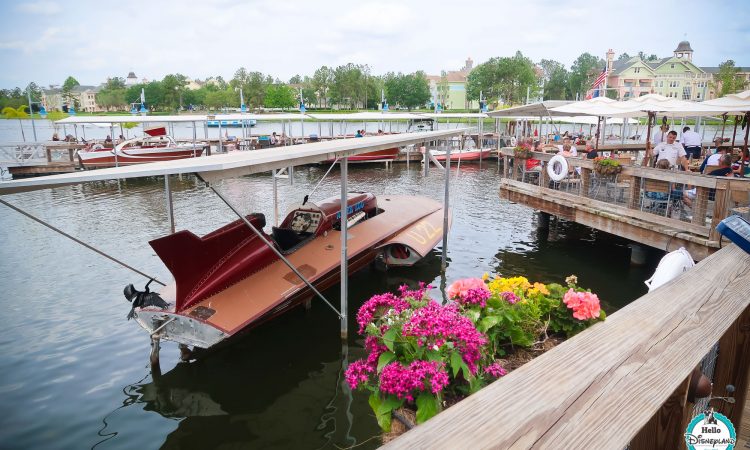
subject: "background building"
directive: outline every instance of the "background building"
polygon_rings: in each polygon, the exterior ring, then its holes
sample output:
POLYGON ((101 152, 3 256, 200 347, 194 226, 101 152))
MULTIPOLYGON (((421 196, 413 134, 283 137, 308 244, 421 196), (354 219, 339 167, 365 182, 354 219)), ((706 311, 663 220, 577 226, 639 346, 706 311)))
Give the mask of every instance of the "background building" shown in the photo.
POLYGON ((427 75, 428 80, 432 97, 447 110, 456 109, 478 109, 479 105, 478 101, 467 101, 466 84, 467 78, 473 67, 473 60, 469 57, 466 61, 464 67, 457 71, 445 71, 440 75, 427 75))

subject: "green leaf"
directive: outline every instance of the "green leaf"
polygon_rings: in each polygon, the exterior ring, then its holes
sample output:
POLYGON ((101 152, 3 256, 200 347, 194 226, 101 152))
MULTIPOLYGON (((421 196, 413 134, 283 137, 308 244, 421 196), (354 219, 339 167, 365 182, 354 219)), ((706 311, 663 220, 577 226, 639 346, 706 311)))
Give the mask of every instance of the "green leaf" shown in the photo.
POLYGON ((392 327, 384 334, 383 339, 384 343, 389 350, 392 351, 394 350, 394 343, 397 336, 398 331, 396 327, 392 327))
POLYGON ((391 420, 390 409, 388 414, 382 414, 380 413, 382 402, 380 397, 378 393, 374 392, 369 397, 368 401, 372 409, 375 414, 376 418, 378 424, 385 433, 389 432, 391 427, 391 420))
POLYGON ((488 330, 496 325, 500 322, 500 317, 493 315, 482 318, 477 327, 479 331, 484 333, 488 330))
POLYGON ((454 351, 453 353, 452 351, 450 358, 450 362, 453 373, 453 377, 455 378, 460 370, 462 365, 464 364, 460 354, 458 351, 454 351))
POLYGON ((462 359, 461 368, 462 372, 465 379, 471 382, 473 376, 470 371, 468 366, 462 359))
POLYGON ((434 416, 438 413, 440 404, 437 397, 429 393, 422 393, 417 397, 416 402, 417 407, 416 418, 417 425, 423 423, 434 416))
POLYGON ((481 313, 478 309, 472 308, 465 312, 466 316, 467 316, 475 323, 478 321, 481 313))
POLYGON ((396 359, 396 355, 392 352, 385 352, 380 355, 380 356, 378 360, 377 369, 377 373, 381 372, 382 368, 391 362, 396 359))
POLYGON ((428 361, 434 361, 441 362, 443 359, 442 354, 438 351, 433 350, 429 350, 426 354, 426 357, 428 361))

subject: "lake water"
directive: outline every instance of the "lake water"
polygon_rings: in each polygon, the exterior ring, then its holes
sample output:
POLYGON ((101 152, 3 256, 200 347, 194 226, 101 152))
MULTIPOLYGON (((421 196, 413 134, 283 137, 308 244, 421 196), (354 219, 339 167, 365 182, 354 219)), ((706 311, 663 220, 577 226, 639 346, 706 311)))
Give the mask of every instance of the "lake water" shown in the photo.
MULTIPOLYGON (((127 282, 142 287, 146 280, 0 205, 0 306, 4 312, 0 336, 0 448, 86 448, 109 449, 158 448, 272 448, 295 449, 375 448, 380 445, 379 430, 363 392, 350 392, 343 382, 342 361, 360 359, 364 353, 353 319, 347 344, 341 344, 338 318, 319 300, 308 310, 300 308, 259 327, 234 344, 202 360, 187 364, 179 363, 176 343, 163 342, 161 354, 163 376, 155 381, 148 366, 149 336, 133 321, 125 320, 130 306, 121 293, 127 282)), ((537 233, 535 212, 525 207, 498 199, 498 169, 494 163, 464 164, 452 174, 453 227, 450 234, 446 282, 484 274, 521 275, 544 282, 562 282, 569 273, 578 275, 581 285, 597 291, 608 314, 647 292, 643 282, 654 270, 654 257, 646 267, 630 268, 627 241, 571 223, 552 221, 549 235, 537 233)), ((146 242, 168 233, 163 179, 141 179, 118 182, 100 182, 8 196, 4 199, 163 281, 171 277, 146 242)), ((425 178, 417 165, 396 164, 389 170, 380 165, 350 166, 349 189, 378 193, 423 195, 443 201, 443 172, 433 168, 425 178)), ((191 176, 172 177, 176 226, 202 235, 236 218, 213 193, 191 176)), ((349 318, 372 295, 424 281, 441 286, 440 253, 436 251, 415 267, 380 272, 369 268, 349 277, 349 318)), ((272 182, 268 174, 223 181, 218 188, 244 212, 263 212, 272 222, 272 182)), ((282 213, 300 201, 320 179, 327 166, 297 167, 292 186, 286 180, 278 185, 282 213)), ((339 194, 339 173, 335 168, 311 200, 339 194)), ((323 292, 335 305, 339 305, 339 286, 323 292)), ((431 295, 442 298, 438 288, 431 295)))

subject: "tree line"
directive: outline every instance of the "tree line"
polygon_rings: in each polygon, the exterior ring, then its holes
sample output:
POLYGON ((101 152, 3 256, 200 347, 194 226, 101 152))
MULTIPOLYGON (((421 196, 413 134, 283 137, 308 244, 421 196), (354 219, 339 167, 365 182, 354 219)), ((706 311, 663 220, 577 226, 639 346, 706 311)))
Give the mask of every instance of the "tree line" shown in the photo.
MULTIPOLYGON (((437 81, 434 97, 425 73, 420 71, 408 74, 390 72, 383 75, 373 75, 369 66, 350 63, 336 67, 321 66, 310 76, 295 75, 287 82, 260 72, 240 67, 229 81, 220 76, 209 77, 196 89, 188 89, 189 77, 178 73, 166 75, 163 79, 130 86, 120 77, 110 77, 96 95, 97 105, 112 111, 129 110, 132 105, 139 105, 142 89, 145 94, 147 108, 156 111, 173 111, 181 109, 215 109, 240 107, 242 95, 247 108, 296 109, 302 99, 308 108, 377 109, 383 92, 391 108, 411 109, 434 106, 433 101, 444 106, 451 86, 445 71, 437 81)), ((568 70, 561 62, 545 58, 536 63, 518 51, 513 56, 492 58, 473 69, 467 77, 466 92, 468 101, 483 99, 495 107, 500 103, 508 105, 524 103, 527 97, 536 98, 541 91, 545 100, 555 99, 568 100, 582 99, 594 80, 604 68, 605 60, 587 52, 579 55, 568 70)), ((743 89, 746 85, 733 61, 729 60, 720 64, 715 86, 721 96, 743 89)), ((6 107, 17 108, 28 103, 26 89, 0 89, 0 110, 6 107)), ((70 75, 62 84, 61 95, 65 105, 78 107, 75 90, 81 84, 70 75)), ((32 98, 32 110, 37 111, 42 92, 39 86, 32 82, 27 86, 32 98)), ((656 55, 639 52, 638 56, 645 61, 657 60, 656 55)), ((630 59, 630 55, 622 53, 617 61, 630 59)))

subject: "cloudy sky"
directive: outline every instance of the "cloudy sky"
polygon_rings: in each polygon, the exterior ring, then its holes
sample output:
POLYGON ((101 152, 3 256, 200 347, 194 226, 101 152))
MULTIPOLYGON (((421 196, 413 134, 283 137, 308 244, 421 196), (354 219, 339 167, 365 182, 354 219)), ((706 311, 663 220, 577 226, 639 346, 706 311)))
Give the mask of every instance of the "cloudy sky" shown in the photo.
POLYGON ((370 65, 373 74, 422 70, 430 74, 459 69, 469 55, 478 64, 494 56, 509 56, 520 50, 534 61, 553 58, 568 66, 584 51, 604 57, 607 49, 634 54, 640 51, 669 57, 679 41, 689 39, 698 65, 715 66, 727 59, 734 59, 738 65, 750 66, 750 9, 748 0, 709 1, 679 0, 644 1, 532 0, 418 1, 406 0, 350 1, 338 0, 149 0, 67 0, 16 1, 0 0, 0 63, 0 88, 24 86, 32 80, 41 85, 60 84, 71 74, 82 84, 99 84, 111 76, 125 77, 132 70, 139 78, 160 79, 168 73, 181 73, 193 78, 221 75, 229 80, 239 66, 287 80, 295 74, 310 75, 321 65, 336 66, 350 62, 370 65))

